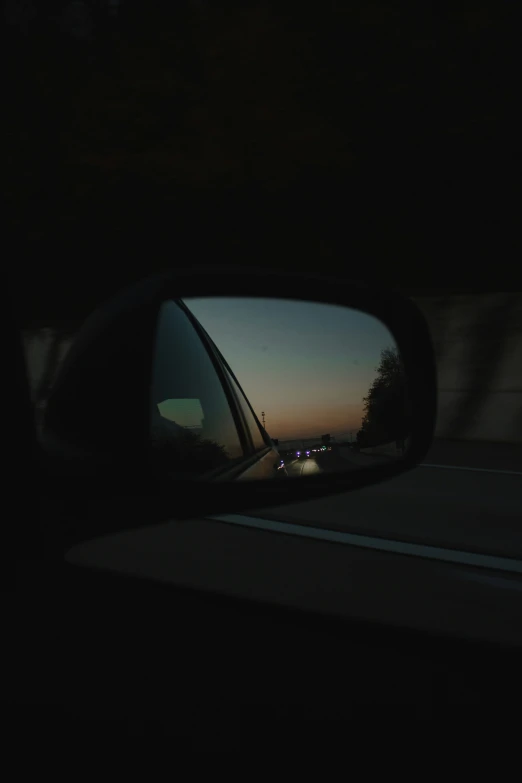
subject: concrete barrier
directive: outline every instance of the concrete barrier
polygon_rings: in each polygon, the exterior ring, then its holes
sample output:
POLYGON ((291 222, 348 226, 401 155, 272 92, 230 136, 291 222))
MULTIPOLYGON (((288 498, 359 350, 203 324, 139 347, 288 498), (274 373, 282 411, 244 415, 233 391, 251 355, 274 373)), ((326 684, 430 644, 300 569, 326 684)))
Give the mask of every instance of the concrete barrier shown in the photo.
POLYGON ((438 410, 436 437, 514 443, 522 443, 522 296, 520 292, 446 296, 423 296, 414 298, 428 321, 434 343, 438 367, 438 410))
POLYGON ((340 448, 337 453, 338 457, 355 465, 364 467, 381 462, 387 462, 391 459, 395 459, 399 456, 397 453, 391 454, 386 452, 386 450, 380 451, 378 446, 373 448, 363 449, 359 451, 355 451, 349 448, 340 448))
POLYGON ((393 442, 373 447, 365 448, 360 449, 360 453, 363 454, 379 456, 384 456, 393 458, 397 458, 403 455, 397 450, 397 449, 395 440, 393 442))

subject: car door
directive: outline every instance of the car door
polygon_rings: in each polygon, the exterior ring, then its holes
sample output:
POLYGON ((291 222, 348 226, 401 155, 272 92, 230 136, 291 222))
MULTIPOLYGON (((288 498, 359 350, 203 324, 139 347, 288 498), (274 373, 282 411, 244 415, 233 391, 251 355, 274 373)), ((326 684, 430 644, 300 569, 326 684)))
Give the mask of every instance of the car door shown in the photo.
POLYGON ((278 476, 281 459, 255 415, 235 377, 209 336, 182 301, 170 300, 162 305, 158 318, 152 389, 151 439, 153 452, 165 465, 165 459, 169 460, 172 472, 177 474, 202 475, 220 480, 264 478, 278 476))
POLYGON ((162 303, 156 325, 152 380, 150 395, 151 406, 150 437, 152 456, 160 464, 168 464, 171 475, 232 477, 241 472, 252 456, 251 439, 246 427, 237 401, 229 386, 224 372, 199 324, 182 302, 173 299, 162 303))
POLYGON ((268 434, 262 426, 245 394, 232 370, 214 342, 195 317, 191 314, 189 308, 183 307, 191 319, 201 339, 205 344, 209 353, 213 358, 215 365, 226 388, 230 399, 233 400, 240 427, 244 435, 244 444, 246 459, 243 472, 237 472, 237 478, 246 479, 285 477, 286 471, 283 461, 268 434))

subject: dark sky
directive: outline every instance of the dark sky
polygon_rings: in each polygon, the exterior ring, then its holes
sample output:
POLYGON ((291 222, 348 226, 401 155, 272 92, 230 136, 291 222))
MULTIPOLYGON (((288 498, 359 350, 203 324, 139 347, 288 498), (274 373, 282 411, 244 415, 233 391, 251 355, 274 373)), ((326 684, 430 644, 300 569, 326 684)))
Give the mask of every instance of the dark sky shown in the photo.
POLYGON ((512 272, 513 236, 518 243, 518 178, 510 175, 520 145, 512 115, 519 101, 519 28, 510 17, 516 5, 455 2, 447 10, 428 4, 392 4, 361 0, 284 10, 269 3, 208 3, 211 13, 196 17, 178 13, 184 3, 125 0, 117 26, 99 23, 90 46, 77 45, 52 19, 68 0, 35 3, 38 13, 27 33, 12 22, 6 45, 9 75, 5 98, 10 154, 6 157, 7 224, 22 259, 11 266, 26 318, 82 318, 105 298, 138 278, 165 270, 167 263, 226 257, 301 271, 327 267, 331 273, 347 274, 346 258, 355 258, 356 277, 403 288, 484 287, 507 291, 505 280, 492 284, 492 277, 512 272))
POLYGON ((186 303, 217 345, 238 379, 258 417, 265 411, 267 429, 272 437, 287 439, 318 436, 327 432, 338 437, 360 429, 363 399, 376 375, 382 348, 396 345, 388 330, 377 320, 367 314, 346 308, 307 302, 270 299, 213 298, 209 299, 188 299, 186 303))

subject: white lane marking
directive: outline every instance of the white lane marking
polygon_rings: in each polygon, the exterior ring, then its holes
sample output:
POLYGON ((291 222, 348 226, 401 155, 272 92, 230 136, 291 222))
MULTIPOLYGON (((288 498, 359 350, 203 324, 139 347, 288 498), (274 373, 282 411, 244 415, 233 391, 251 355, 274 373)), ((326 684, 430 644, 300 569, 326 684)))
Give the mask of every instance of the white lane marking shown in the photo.
POLYGON ((426 558, 490 569, 500 570, 522 574, 522 560, 484 554, 479 554, 422 544, 417 544, 318 528, 237 514, 225 514, 208 517, 218 521, 291 535, 321 540, 406 555, 410 555, 426 558))
POLYGON ((457 466, 441 464, 420 463, 419 466, 431 468, 458 470, 468 471, 481 472, 505 475, 511 475, 522 476, 522 471, 513 471, 496 469, 480 468, 464 466, 457 466))

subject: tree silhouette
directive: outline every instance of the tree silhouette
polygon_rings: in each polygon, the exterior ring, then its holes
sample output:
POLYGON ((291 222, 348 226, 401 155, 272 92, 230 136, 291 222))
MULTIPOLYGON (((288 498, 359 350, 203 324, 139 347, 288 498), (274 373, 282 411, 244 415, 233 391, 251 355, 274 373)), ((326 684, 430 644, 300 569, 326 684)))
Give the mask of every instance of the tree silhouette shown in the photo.
POLYGON ((364 415, 361 428, 357 434, 357 443, 360 447, 373 446, 396 440, 399 450, 404 451, 404 440, 408 433, 407 397, 406 378, 402 361, 398 351, 394 348, 386 348, 381 351, 381 360, 377 370, 377 376, 371 386, 367 396, 363 398, 364 406, 364 415))

